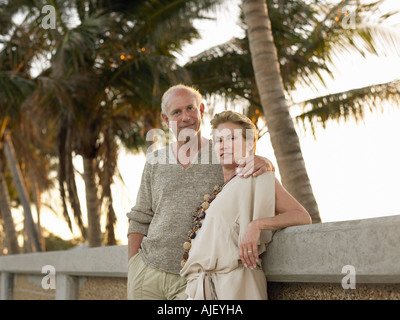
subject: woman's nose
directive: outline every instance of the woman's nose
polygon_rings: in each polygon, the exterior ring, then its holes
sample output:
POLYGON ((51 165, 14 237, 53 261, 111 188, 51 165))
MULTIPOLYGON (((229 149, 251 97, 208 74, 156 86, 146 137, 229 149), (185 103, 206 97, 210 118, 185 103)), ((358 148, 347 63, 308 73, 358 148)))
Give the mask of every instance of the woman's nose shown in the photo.
POLYGON ((226 150, 230 149, 228 150, 232 149, 232 145, 228 142, 230 141, 227 141, 223 139, 222 139, 220 143, 220 149, 222 150, 226 150))

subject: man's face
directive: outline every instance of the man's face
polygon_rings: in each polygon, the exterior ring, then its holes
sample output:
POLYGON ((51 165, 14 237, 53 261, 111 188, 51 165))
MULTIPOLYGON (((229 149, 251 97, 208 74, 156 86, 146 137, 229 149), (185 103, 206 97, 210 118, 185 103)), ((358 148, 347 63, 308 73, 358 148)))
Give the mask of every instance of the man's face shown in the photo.
POLYGON ((196 106, 196 100, 193 94, 186 90, 177 90, 170 94, 167 100, 166 107, 167 115, 163 114, 162 118, 172 130, 179 141, 184 141, 200 133, 201 123, 204 111, 204 106, 201 102, 200 106, 196 106))

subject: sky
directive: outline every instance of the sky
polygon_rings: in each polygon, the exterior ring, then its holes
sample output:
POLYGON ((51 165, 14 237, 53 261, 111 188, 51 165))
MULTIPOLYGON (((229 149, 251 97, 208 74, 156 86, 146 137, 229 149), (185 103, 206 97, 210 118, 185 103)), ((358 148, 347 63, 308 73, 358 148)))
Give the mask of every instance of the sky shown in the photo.
MULTIPOLYGON (((400 107, 383 104, 384 113, 377 111, 367 112, 364 120, 359 122, 352 119, 345 121, 329 121, 324 129, 318 125, 316 129, 316 139, 312 134, 310 129, 304 130, 302 125, 296 125, 307 170, 320 212, 322 222, 328 222, 361 219, 400 214, 400 149, 398 141, 400 137, 400 107)), ((334 80, 327 79, 328 87, 325 92, 334 92, 400 79, 400 59, 393 56, 378 59, 370 56, 365 59, 347 57, 341 61, 334 80)), ((114 202, 114 207, 118 217, 116 234, 122 244, 126 244, 127 219, 126 214, 135 203, 145 159, 145 155, 135 155, 122 150, 117 164, 125 182, 117 181, 112 187, 114 202)), ((185 47, 183 55, 177 58, 182 65, 189 58, 212 46, 225 42, 233 36, 241 36, 244 32, 235 24, 239 8, 230 1, 230 8, 219 11, 219 20, 197 23, 203 38, 185 47)), ((57 214, 45 212, 42 215, 42 226, 54 230, 57 225, 57 233, 66 239, 71 238, 71 234, 62 218, 61 212, 57 214)), ((257 153, 270 159, 277 169, 276 174, 279 179, 279 170, 267 133, 257 143, 257 153)), ((299 101, 313 94, 304 88, 296 97, 299 101)), ((210 134, 209 124, 205 120, 202 133, 208 138, 210 134)), ((82 172, 82 159, 77 157, 74 162, 76 169, 82 172)), ((82 209, 85 213, 84 191, 80 194, 82 209)), ((84 190, 83 181, 78 177, 78 190, 84 190)), ((399 6, 395 0, 389 2, 394 8, 399 6)), ((224 109, 222 104, 216 106, 216 111, 224 109)))

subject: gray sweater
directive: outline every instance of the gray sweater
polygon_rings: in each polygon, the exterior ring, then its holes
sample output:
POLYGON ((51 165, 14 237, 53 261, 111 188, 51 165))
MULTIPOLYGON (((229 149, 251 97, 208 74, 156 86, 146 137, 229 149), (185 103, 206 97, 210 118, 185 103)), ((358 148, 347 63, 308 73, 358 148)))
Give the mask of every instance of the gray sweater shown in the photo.
POLYGON ((222 165, 218 164, 212 152, 211 140, 209 145, 202 148, 189 167, 185 169, 177 161, 171 147, 166 147, 149 154, 144 169, 140 187, 135 205, 127 215, 129 222, 128 234, 133 233, 145 234, 139 252, 145 263, 153 267, 170 273, 179 274, 181 268, 180 264, 184 250, 183 245, 187 238, 187 234, 192 224, 192 214, 203 201, 204 194, 212 192, 215 185, 223 183, 222 165))

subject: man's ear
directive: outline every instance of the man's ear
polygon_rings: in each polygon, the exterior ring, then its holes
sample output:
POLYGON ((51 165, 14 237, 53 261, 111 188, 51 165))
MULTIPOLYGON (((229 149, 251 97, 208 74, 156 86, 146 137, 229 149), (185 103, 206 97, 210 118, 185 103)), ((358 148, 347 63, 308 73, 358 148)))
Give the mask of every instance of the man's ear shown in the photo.
POLYGON ((166 124, 169 128, 169 120, 168 116, 163 113, 162 112, 161 116, 163 120, 166 124))
POLYGON ((201 116, 202 118, 205 110, 205 107, 203 103, 201 103, 199 107, 200 112, 201 114, 201 116))

